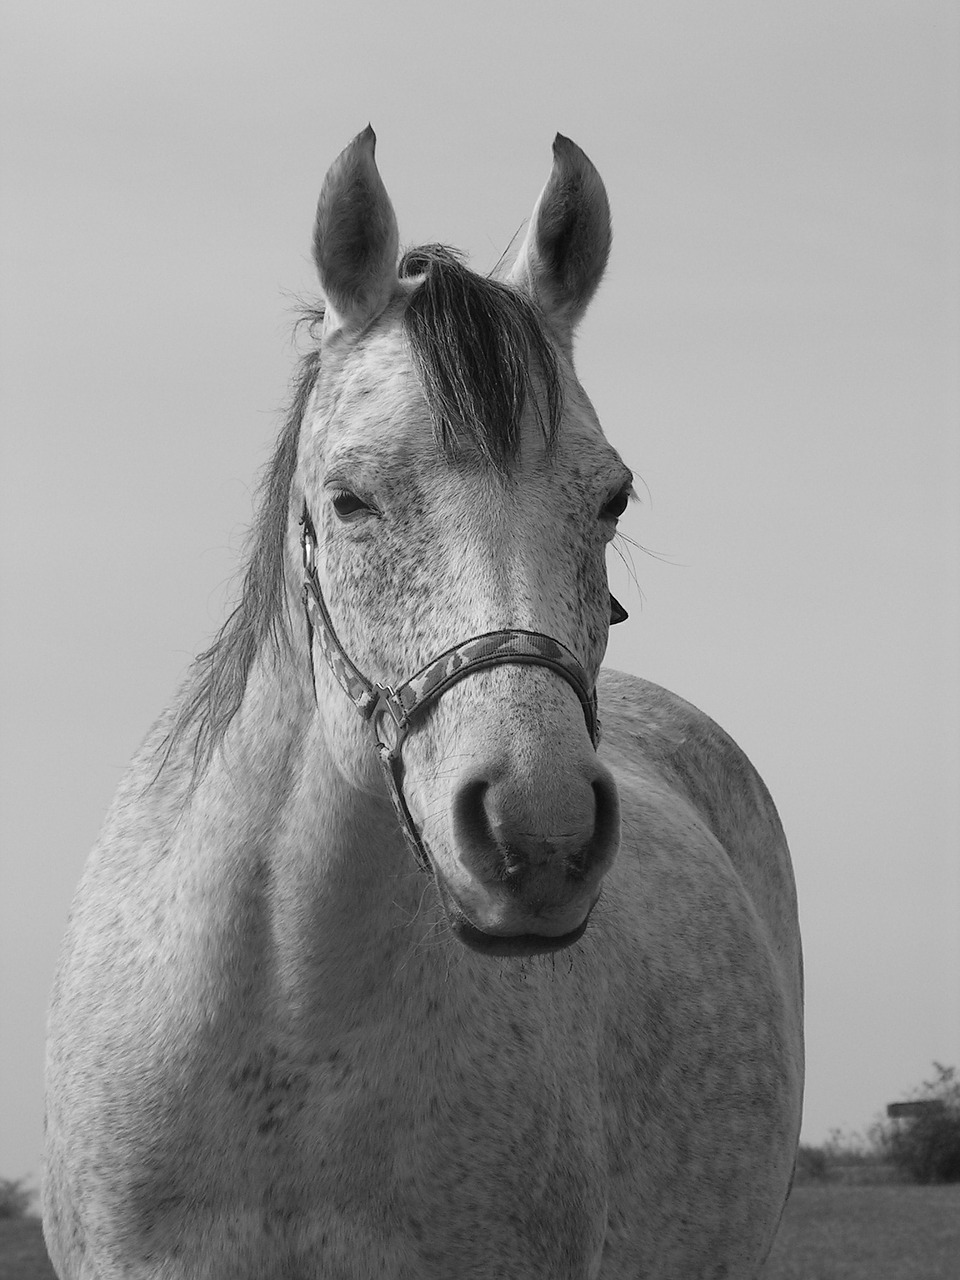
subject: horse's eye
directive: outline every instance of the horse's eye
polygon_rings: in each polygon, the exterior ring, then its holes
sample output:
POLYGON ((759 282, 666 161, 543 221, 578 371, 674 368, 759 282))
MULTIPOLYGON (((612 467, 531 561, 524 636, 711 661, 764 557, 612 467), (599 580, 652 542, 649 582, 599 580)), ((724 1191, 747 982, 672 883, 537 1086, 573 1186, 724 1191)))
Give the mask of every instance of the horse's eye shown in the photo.
POLYGON ((616 520, 625 510, 628 504, 630 493, 625 489, 608 501, 604 506, 601 513, 601 518, 611 520, 616 520))
POLYGON ((347 520, 371 509, 364 501, 351 491, 339 490, 334 493, 332 501, 335 512, 341 520, 347 520))

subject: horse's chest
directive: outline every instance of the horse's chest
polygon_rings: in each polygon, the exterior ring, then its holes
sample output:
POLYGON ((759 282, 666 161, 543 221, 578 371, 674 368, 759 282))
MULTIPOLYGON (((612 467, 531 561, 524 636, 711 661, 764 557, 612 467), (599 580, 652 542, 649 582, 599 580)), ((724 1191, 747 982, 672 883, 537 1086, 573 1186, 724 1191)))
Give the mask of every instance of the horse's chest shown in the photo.
POLYGON ((374 1240, 393 1238, 404 1253, 414 1255, 416 1275, 483 1275, 492 1258, 499 1261, 488 1274, 586 1275, 579 1265, 563 1269, 601 1239, 605 1220, 603 1150, 599 1116, 587 1097, 508 1058, 500 1063, 453 1058, 440 1070, 436 1061, 412 1074, 387 1057, 342 1076, 337 1086, 325 1081, 306 1105, 302 1117, 313 1141, 295 1143, 305 1195, 313 1213, 318 1202, 330 1222, 355 1225, 352 1234, 374 1240))
POLYGON ((224 1248, 237 1250, 238 1276, 253 1258, 261 1272, 352 1277, 492 1277, 507 1274, 559 1278, 593 1276, 606 1224, 606 1160, 597 1093, 585 1069, 577 1079, 577 1052, 560 1072, 529 1044, 496 1051, 481 1038, 460 1046, 404 1042, 403 1037, 352 1053, 346 1047, 298 1060, 254 1052, 224 1077, 217 1104, 181 1149, 192 1163, 186 1203, 204 1206, 205 1222, 167 1224, 179 1238, 213 1230, 224 1248))

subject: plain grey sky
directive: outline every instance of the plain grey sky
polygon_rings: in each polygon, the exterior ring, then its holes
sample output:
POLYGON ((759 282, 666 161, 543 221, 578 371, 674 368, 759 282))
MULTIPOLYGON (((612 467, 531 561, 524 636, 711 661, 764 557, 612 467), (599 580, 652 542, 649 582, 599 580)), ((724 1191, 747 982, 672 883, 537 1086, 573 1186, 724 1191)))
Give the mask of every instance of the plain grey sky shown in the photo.
POLYGON ((752 757, 775 797, 794 852, 806 949, 808 1080, 805 1139, 819 1142, 833 1126, 858 1128, 929 1074, 932 1059, 960 1065, 960 430, 958 426, 958 25, 955 5, 922 0, 593 3, 521 2, 317 5, 7 0, 2 17, 2 801, 0 1177, 37 1173, 40 1143, 42 1046, 46 999, 71 894, 123 766, 190 660, 222 619, 235 583, 255 475, 271 448, 295 355, 290 335, 296 299, 316 292, 308 254, 312 212, 326 166, 369 119, 405 242, 447 240, 488 270, 527 216, 546 176, 557 129, 579 141, 606 178, 616 236, 608 278, 582 328, 577 365, 610 436, 646 485, 624 527, 645 549, 631 553, 643 600, 614 555, 611 585, 633 616, 613 633, 608 661, 671 687, 719 720, 752 757))

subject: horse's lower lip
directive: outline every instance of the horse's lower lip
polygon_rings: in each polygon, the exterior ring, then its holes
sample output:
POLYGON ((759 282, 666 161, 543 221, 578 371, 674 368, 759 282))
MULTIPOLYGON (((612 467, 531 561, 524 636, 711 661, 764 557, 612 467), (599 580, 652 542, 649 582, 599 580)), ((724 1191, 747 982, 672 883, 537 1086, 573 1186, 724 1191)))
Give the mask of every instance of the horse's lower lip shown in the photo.
POLYGON ((534 933, 508 934, 497 934, 484 931, 471 924, 461 912, 449 913, 449 921, 451 928, 458 940, 471 949, 488 956, 528 956, 555 952, 576 943, 584 935, 591 913, 588 909, 580 924, 574 930, 558 935, 549 935, 534 933))
MULTIPOLYGON (((443 877, 434 870, 434 879, 450 929, 458 941, 470 949, 486 956, 518 957, 552 953, 576 944, 583 936, 600 895, 599 889, 585 908, 580 922, 571 930, 560 931, 546 919, 542 921, 543 931, 522 931, 523 919, 515 916, 513 929, 506 920, 499 928, 494 924, 482 929, 471 918, 467 908, 453 892, 443 877)), ((542 923, 535 918, 527 918, 530 925, 542 923)))

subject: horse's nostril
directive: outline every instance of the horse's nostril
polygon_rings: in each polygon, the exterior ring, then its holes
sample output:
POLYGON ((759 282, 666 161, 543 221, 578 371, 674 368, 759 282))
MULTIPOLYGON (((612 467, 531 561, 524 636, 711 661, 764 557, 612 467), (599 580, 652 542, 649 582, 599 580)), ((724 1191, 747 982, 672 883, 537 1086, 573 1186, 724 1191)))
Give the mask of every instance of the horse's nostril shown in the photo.
POLYGON ((482 778, 469 781, 459 789, 454 804, 454 827, 464 864, 484 880, 505 882, 513 890, 517 889, 527 864, 527 854, 522 842, 517 843, 509 829, 504 829, 503 816, 498 806, 495 786, 482 778))
POLYGON ((572 881, 581 881, 586 877, 592 862, 592 849, 590 845, 583 845, 572 853, 567 855, 566 862, 567 873, 572 881))
POLYGON ((459 840, 466 845, 485 845, 493 842, 493 835, 486 810, 485 799, 490 784, 484 779, 477 779, 464 784, 457 792, 454 803, 454 825, 459 840))
POLYGON ((605 771, 592 782, 595 805, 595 838, 606 848, 612 848, 614 854, 619 844, 620 828, 620 803, 619 792, 611 775, 605 771))
POLYGON ((502 866, 503 874, 507 877, 516 877, 522 872, 525 860, 523 852, 511 845, 504 848, 502 859, 502 866))
POLYGON ((499 861, 494 868, 496 877, 512 895, 522 892, 525 884, 525 874, 528 869, 528 860, 522 849, 510 844, 504 845, 498 844, 500 855, 499 861))

